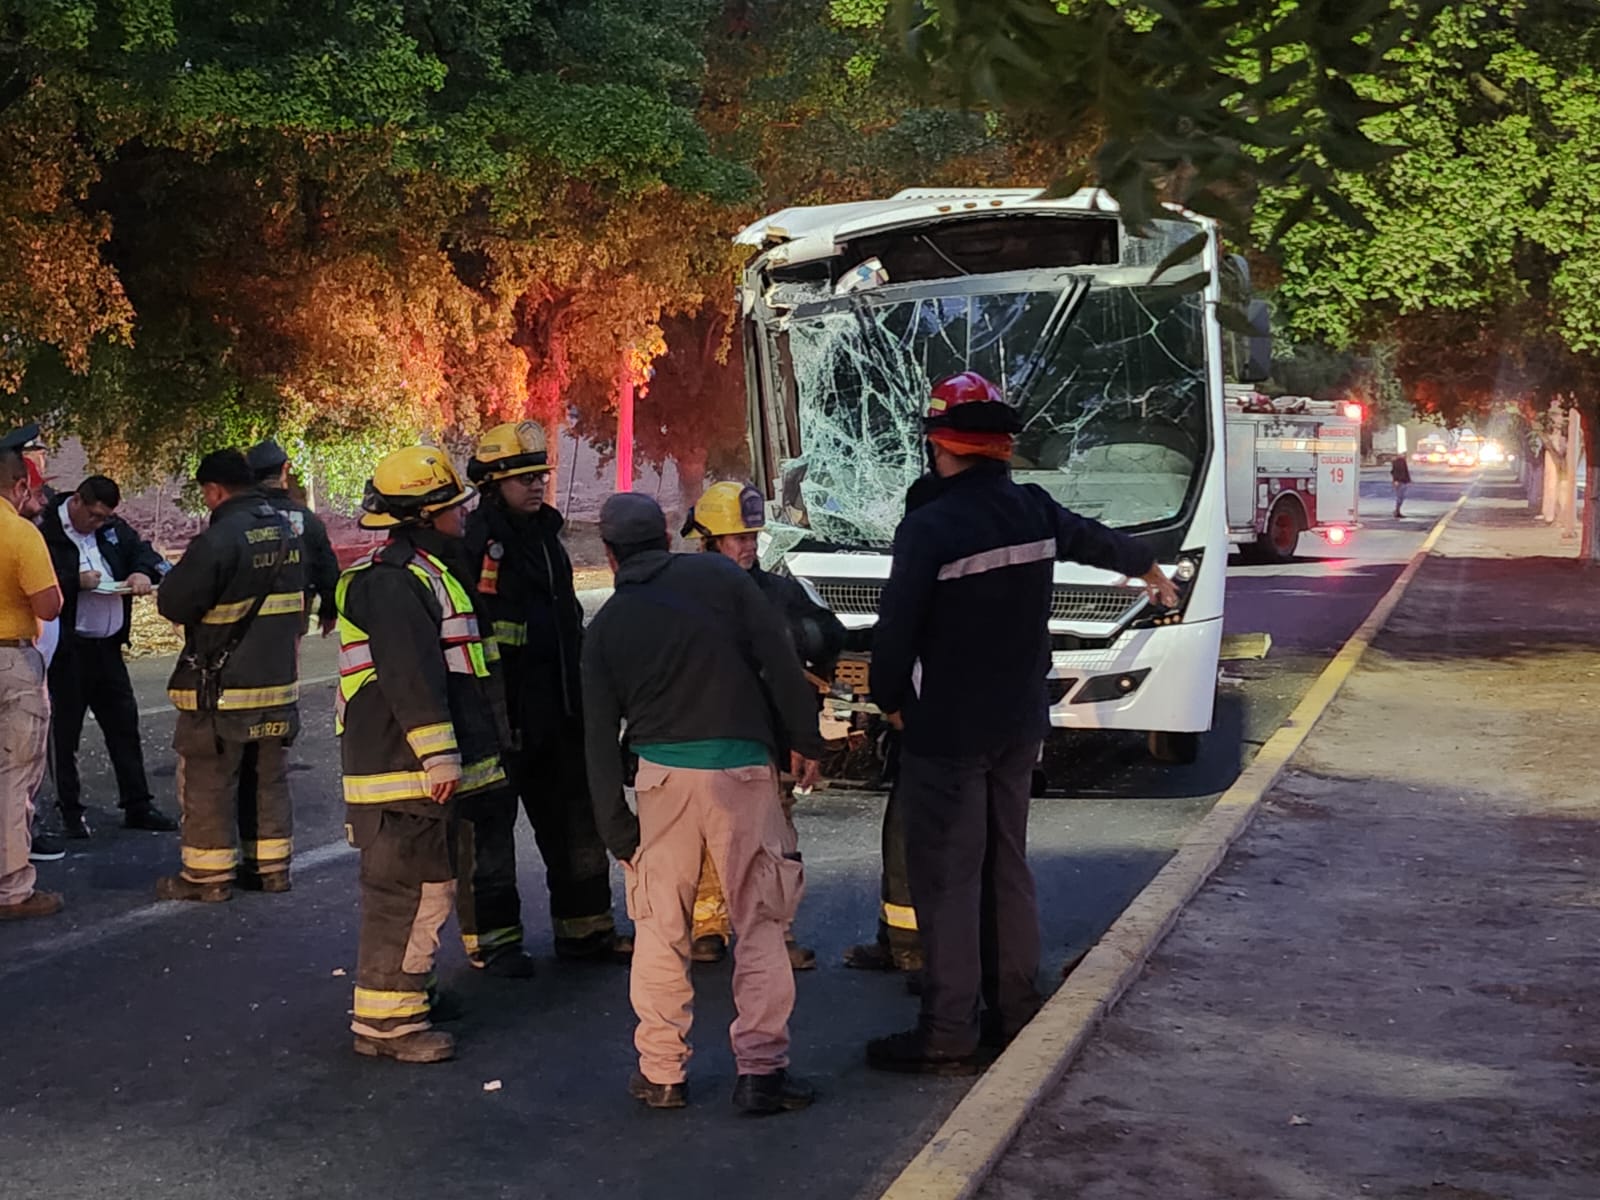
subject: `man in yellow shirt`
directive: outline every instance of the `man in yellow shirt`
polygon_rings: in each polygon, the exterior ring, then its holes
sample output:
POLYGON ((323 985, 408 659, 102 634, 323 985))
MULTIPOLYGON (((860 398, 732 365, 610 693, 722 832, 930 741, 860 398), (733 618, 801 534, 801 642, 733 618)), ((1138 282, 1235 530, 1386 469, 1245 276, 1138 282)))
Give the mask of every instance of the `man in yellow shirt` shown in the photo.
POLYGON ((0 439, 0 920, 50 915, 62 909, 61 895, 35 890, 36 872, 30 861, 32 797, 44 772, 49 721, 49 702, 43 658, 35 646, 41 622, 56 618, 63 602, 42 534, 17 511, 29 494, 29 478, 21 447, 37 435, 37 428, 29 426, 0 439))

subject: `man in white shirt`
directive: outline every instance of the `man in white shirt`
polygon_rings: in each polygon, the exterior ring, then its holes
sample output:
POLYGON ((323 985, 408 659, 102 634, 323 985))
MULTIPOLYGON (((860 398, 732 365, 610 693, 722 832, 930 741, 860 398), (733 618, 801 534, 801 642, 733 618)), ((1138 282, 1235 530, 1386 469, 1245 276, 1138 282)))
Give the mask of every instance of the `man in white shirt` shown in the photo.
POLYGON ((116 778, 125 827, 173 832, 177 823, 154 807, 144 765, 137 706, 122 651, 128 642, 133 596, 147 595, 170 567, 115 511, 122 495, 112 479, 97 475, 86 478, 74 493, 44 511, 41 526, 64 598, 59 647, 49 673, 54 719, 52 748, 58 804, 67 838, 88 838, 91 832, 84 814, 76 757, 85 714, 92 711, 104 737, 116 778))

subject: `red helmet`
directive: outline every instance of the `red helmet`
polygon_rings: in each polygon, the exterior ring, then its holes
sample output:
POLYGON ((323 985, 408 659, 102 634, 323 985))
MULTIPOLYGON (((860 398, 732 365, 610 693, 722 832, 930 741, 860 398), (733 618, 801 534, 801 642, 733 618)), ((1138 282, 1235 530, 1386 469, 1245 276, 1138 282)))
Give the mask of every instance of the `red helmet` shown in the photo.
POLYGON ((932 388, 925 424, 928 429, 947 428, 970 432, 1017 433, 1020 426, 1015 410, 1005 402, 1000 389, 982 375, 971 370, 941 379, 932 388))

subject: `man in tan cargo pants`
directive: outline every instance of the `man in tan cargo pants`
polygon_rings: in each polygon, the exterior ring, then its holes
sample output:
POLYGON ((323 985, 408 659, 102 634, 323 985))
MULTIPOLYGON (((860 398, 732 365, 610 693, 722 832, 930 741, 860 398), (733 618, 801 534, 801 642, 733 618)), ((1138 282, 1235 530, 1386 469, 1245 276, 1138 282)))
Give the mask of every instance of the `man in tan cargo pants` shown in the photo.
POLYGON ((742 1112, 758 1115, 804 1108, 815 1098, 811 1088, 788 1073, 788 1023, 796 992, 783 932, 800 900, 804 876, 798 855, 786 852, 786 829, 775 761, 778 746, 791 746, 802 783, 814 782, 821 748, 815 700, 778 614, 747 574, 723 556, 670 554, 664 514, 649 496, 614 495, 602 509, 600 529, 616 579, 616 590, 592 623, 581 655, 587 762, 598 828, 609 849, 623 865, 636 938, 629 993, 639 1020, 635 1038, 641 1068, 628 1085, 631 1096, 653 1109, 685 1106, 694 992, 689 973, 692 913, 703 854, 708 851, 725 889, 736 940, 733 985, 737 1016, 730 1030, 738 1077, 732 1100, 742 1112), (629 747, 639 756, 637 819, 625 802, 619 731, 625 722, 629 747))
POLYGON ((61 595, 41 533, 17 512, 30 491, 26 464, 19 447, 38 434, 33 426, 0 439, 0 920, 52 915, 63 907, 61 895, 35 890, 36 872, 30 861, 32 801, 45 769, 50 710, 43 657, 35 646, 40 624, 59 615, 61 595))

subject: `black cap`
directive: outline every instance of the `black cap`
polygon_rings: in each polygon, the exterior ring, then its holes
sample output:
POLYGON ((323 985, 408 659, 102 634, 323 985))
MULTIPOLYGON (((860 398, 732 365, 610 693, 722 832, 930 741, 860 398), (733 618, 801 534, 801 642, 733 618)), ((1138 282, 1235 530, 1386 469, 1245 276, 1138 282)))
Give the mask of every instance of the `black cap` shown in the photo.
POLYGON ((615 546, 639 545, 668 537, 665 513, 652 497, 638 493, 617 493, 606 499, 600 513, 600 534, 603 541, 615 546))
POLYGON ((249 449, 246 456, 249 467, 254 473, 279 469, 289 461, 287 454, 274 439, 268 438, 249 449))
POLYGON ((36 423, 31 423, 13 430, 0 438, 0 451, 15 450, 22 450, 38 438, 40 430, 36 423))

